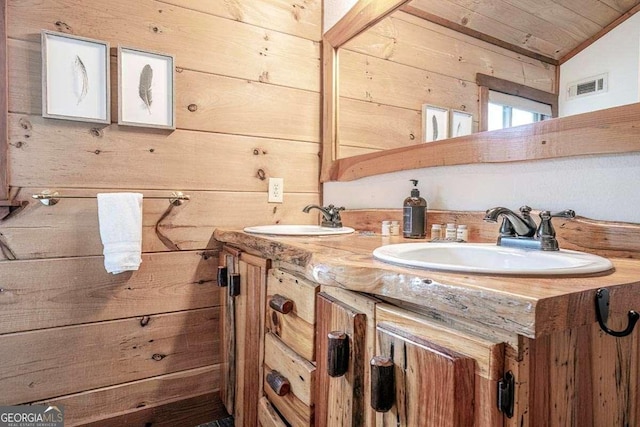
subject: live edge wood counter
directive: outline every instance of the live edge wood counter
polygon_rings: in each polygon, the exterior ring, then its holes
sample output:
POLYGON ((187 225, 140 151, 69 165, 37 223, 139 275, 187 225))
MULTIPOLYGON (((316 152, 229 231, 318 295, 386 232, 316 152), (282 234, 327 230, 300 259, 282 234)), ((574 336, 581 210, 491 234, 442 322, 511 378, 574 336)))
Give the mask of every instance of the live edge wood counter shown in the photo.
MULTIPOLYGON (((249 253, 270 259, 277 265, 281 263, 310 279, 324 285, 377 295, 432 313, 447 314, 465 324, 478 324, 484 327, 534 338, 595 322, 595 291, 603 286, 609 289, 611 298, 610 313, 613 322, 618 322, 624 327, 627 313, 630 309, 640 310, 640 260, 613 258, 614 270, 600 275, 536 277, 477 275, 452 273, 399 267, 375 260, 371 254, 376 247, 388 244, 414 241, 405 238, 355 233, 350 235, 311 237, 284 237, 253 235, 240 231, 217 229, 214 233, 215 240, 233 245, 249 253)), ((616 323, 611 327, 619 327, 616 323)))

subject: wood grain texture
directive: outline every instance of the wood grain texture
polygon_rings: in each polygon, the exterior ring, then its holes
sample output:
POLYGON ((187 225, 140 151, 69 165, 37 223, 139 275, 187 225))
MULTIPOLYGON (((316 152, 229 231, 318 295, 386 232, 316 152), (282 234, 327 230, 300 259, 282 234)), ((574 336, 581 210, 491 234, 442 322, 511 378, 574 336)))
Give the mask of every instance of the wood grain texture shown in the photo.
POLYGON ((390 358, 394 362, 395 370, 396 399, 394 406, 389 412, 378 414, 378 419, 384 420, 383 425, 399 424, 409 426, 449 426, 453 427, 474 425, 474 364, 473 359, 434 344, 425 339, 398 328, 391 327, 387 325, 378 325, 377 347, 379 355, 390 358))
POLYGON ((534 160, 595 154, 608 154, 634 152, 640 151, 638 117, 640 104, 633 104, 605 110, 549 120, 529 125, 460 137, 449 140, 388 150, 382 152, 363 155, 334 162, 330 176, 331 180, 346 181, 389 172, 436 166, 443 166, 476 163, 495 163, 534 160))
POLYGON ((237 0, 221 2, 194 2, 190 0, 159 0, 161 2, 199 11, 261 27, 316 41, 321 40, 321 13, 322 9, 320 0, 306 0, 300 4, 284 2, 279 0, 270 0, 258 2, 251 0, 237 0))
POLYGON ((505 346, 500 337, 493 337, 486 339, 460 331, 433 319, 428 319, 415 313, 387 304, 377 304, 375 318, 378 325, 383 327, 386 325, 426 339, 436 345, 469 357, 474 360, 474 426, 484 426, 488 427, 502 425, 504 416, 497 408, 497 384, 505 372, 505 346))
POLYGON ((542 90, 551 91, 555 77, 555 67, 473 38, 400 11, 397 11, 370 29, 348 42, 343 48, 364 54, 470 82, 475 82, 475 73, 484 73, 542 90))
MULTIPOLYGON (((0 96, 0 200, 6 200, 8 197, 8 163, 7 159, 8 145, 8 120, 7 116, 8 110, 8 54, 7 43, 7 0, 2 0, 0 3, 0 96)), ((6 216, 8 209, 4 208, 0 208, 0 218, 6 216)))
POLYGON ((12 404, 45 399, 51 396, 59 396, 79 391, 102 387, 203 366, 219 363, 219 308, 203 309, 151 316, 146 326, 142 326, 140 318, 127 319, 58 328, 53 331, 49 329, 0 335, 0 359, 5 362, 0 369, 0 400, 12 404), (64 378, 64 381, 52 381, 51 378, 64 378))
POLYGON ((324 34, 325 40, 332 46, 336 48, 341 46, 352 38, 370 27, 407 2, 407 0, 359 0, 353 6, 337 23, 324 34))
MULTIPOLYGON (((290 393, 284 396, 278 396, 270 387, 266 386, 264 388, 266 396, 271 403, 278 411, 286 421, 286 425, 296 427, 307 427, 313 425, 314 407, 311 407, 305 404, 292 393, 290 393)), ((265 371, 268 372, 268 366, 265 371)))
POLYGON ((149 425, 161 427, 174 427, 177 425, 192 426, 203 424, 211 421, 217 419, 225 418, 227 415, 221 403, 217 393, 209 393, 192 397, 178 401, 172 402, 162 406, 142 409, 134 412, 113 417, 82 425, 85 427, 112 427, 131 426, 136 425, 145 426, 149 425))
MULTIPOLYGON (((221 357, 222 372, 220 383, 220 394, 221 400, 227 412, 232 415, 235 413, 236 391, 237 376, 236 373, 236 354, 235 301, 229 289, 223 289, 221 316, 220 340, 222 344, 221 357)), ((219 265, 227 268, 227 278, 229 283, 231 275, 236 274, 238 270, 238 255, 240 254, 225 244, 222 249, 219 256, 219 265)))
POLYGON ((560 58, 560 64, 563 64, 580 53, 596 41, 603 37, 608 33, 628 19, 640 10, 640 5, 637 4, 615 19, 606 24, 602 29, 585 40, 569 52, 560 58))
MULTIPOLYGON (((599 324, 595 323, 563 332, 554 333, 540 339, 527 342, 531 349, 529 357, 530 362, 529 369, 533 405, 528 416, 530 425, 542 426, 569 425, 601 426, 608 425, 635 425, 640 421, 639 388, 637 380, 640 364, 638 354, 640 334, 636 333, 622 339, 609 336, 600 330, 599 324)), ((626 324, 626 316, 618 316, 611 320, 614 327, 620 329, 626 324)))
POLYGON ((557 59, 583 40, 598 32, 603 27, 581 15, 581 8, 571 9, 555 1, 544 1, 538 9, 522 0, 485 0, 473 5, 460 0, 435 1, 431 0, 418 0, 411 5, 437 16, 462 25, 505 42, 523 47, 533 52, 557 59))
POLYGON ((346 49, 339 51, 340 65, 339 93, 341 97, 354 99, 373 103, 405 108, 420 111, 424 103, 467 111, 477 115, 477 88, 473 83, 445 75, 436 74, 430 71, 367 55, 346 49))
POLYGON ((442 17, 425 10, 414 7, 409 4, 402 7, 400 10, 431 22, 483 41, 506 49, 538 60, 547 63, 554 65, 559 65, 556 59, 537 53, 533 52, 514 44, 501 40, 496 37, 485 34, 461 24, 442 17))
POLYGON ((48 186, 53 187, 79 187, 78 176, 86 177, 81 187, 102 187, 121 188, 134 181, 139 189, 194 190, 209 190, 213 188, 223 191, 266 191, 269 177, 281 177, 285 180, 287 193, 306 192, 318 192, 318 144, 295 141, 180 130, 168 134, 158 131, 142 132, 136 129, 113 125, 106 127, 60 120, 49 120, 30 115, 9 114, 9 149, 12 185, 16 187, 48 186), (37 174, 32 173, 52 158, 58 159, 57 168, 46 168, 37 174), (154 174, 147 173, 152 168, 163 172, 154 174), (215 173, 223 169, 225 174, 215 173))
POLYGON ((267 285, 267 302, 274 294, 282 294, 293 301, 293 310, 287 314, 282 314, 270 307, 266 306, 265 329, 279 338, 287 345, 303 357, 310 361, 315 361, 315 324, 316 320, 315 305, 315 297, 319 289, 318 285, 280 269, 270 269, 267 285))
POLYGON ((264 362, 269 371, 277 371, 289 381, 291 386, 290 391, 301 401, 308 406, 313 406, 315 403, 315 397, 316 367, 307 360, 302 357, 290 348, 273 334, 267 333, 265 336, 264 351, 265 355, 264 362))
POLYGON ((320 293, 317 298, 317 309, 318 317, 317 332, 318 340, 316 345, 318 357, 317 364, 317 387, 315 421, 315 425, 319 427, 328 426, 364 426, 368 417, 368 403, 364 401, 365 378, 366 350, 366 329, 367 320, 365 314, 358 311, 326 294, 320 293), (329 341, 326 336, 333 331, 337 331, 347 334, 349 342, 349 357, 347 373, 339 377, 330 377, 327 357, 329 341))
POLYGON ((262 386, 263 372, 265 324, 264 326, 266 282, 267 272, 270 265, 268 260, 258 258, 241 252, 237 257, 237 272, 241 276, 240 295, 233 297, 234 323, 226 326, 234 329, 235 352, 228 356, 234 358, 233 362, 235 379, 235 400, 233 414, 238 425, 256 425, 258 417, 257 401, 263 394, 262 386))
POLYGON ((375 312, 376 306, 382 301, 372 296, 358 293, 335 287, 323 286, 321 292, 343 303, 347 306, 351 307, 356 311, 364 314, 366 318, 366 324, 364 356, 364 377, 363 384, 365 384, 364 391, 365 413, 363 418, 364 426, 375 426, 375 411, 373 411, 369 404, 371 400, 371 388, 367 385, 370 384, 371 372, 370 364, 368 362, 375 354, 376 323, 375 318, 375 312))
MULTIPOLYGON (((301 209, 308 204, 318 204, 318 193, 287 193, 284 204, 276 206, 269 204, 265 193, 255 192, 189 191, 190 201, 173 209, 159 225, 158 230, 182 250, 217 249, 217 243, 212 240, 212 231, 217 227, 240 227, 285 222, 300 224, 317 223, 317 217, 303 213, 301 209)), ((0 223, 0 229, 3 239, 19 259, 101 255, 103 250, 98 230, 97 203, 95 199, 65 199, 54 206, 45 206, 33 200, 20 213, 0 223), (47 234, 47 239, 42 238, 43 229, 47 234), (73 221, 69 220, 71 214, 73 221)), ((166 200, 144 200, 143 205, 143 227, 142 252, 169 251, 156 234, 155 225, 170 206, 166 200)), ((65 188, 55 188, 62 195, 94 195, 100 192, 121 191, 125 189, 65 188)), ((21 200, 30 200, 32 194, 40 193, 44 188, 21 188, 16 197, 21 200)), ((146 196, 168 196, 168 191, 138 190, 146 196)), ((0 259, 7 256, 0 253, 0 259)))
MULTIPOLYGON (((267 76, 258 81, 231 76, 216 75, 178 67, 175 74, 176 96, 175 104, 177 128, 204 131, 318 142, 320 133, 320 97, 317 90, 306 90, 270 84, 267 76)), ((12 59, 9 70, 9 84, 12 89, 9 94, 8 107, 10 112, 41 115, 41 92, 40 61, 35 54, 39 51, 39 43, 10 39, 9 44, 9 55, 12 59)), ((117 124, 117 85, 112 85, 112 122, 117 124)), ((116 69, 115 57, 112 57, 111 68, 114 74, 116 69)), ((166 131, 157 131, 156 135, 169 135, 166 131)))
MULTIPOLYGON (((225 222, 234 227, 268 222, 317 223, 317 217, 301 213, 302 206, 319 203, 318 158, 320 135, 320 48, 321 4, 319 0, 288 3, 279 0, 214 2, 152 1, 61 0, 7 1, 9 47, 5 57, 9 64, 10 91, 4 94, 13 111, 8 182, 18 201, 29 201, 28 206, 0 223, 2 277, 11 281, 0 285, 0 306, 5 307, 2 340, 24 335, 17 350, 35 352, 24 360, 45 359, 36 355, 52 338, 40 345, 45 332, 73 339, 64 343, 65 357, 54 352, 51 363, 57 363, 65 381, 50 381, 58 373, 44 366, 33 381, 21 381, 20 399, 30 402, 62 395, 78 397, 90 389, 99 390, 193 368, 217 366, 220 356, 218 324, 192 315, 198 308, 217 307, 220 290, 215 289, 215 259, 204 260, 220 249, 211 232, 225 222), (176 55, 177 132, 111 126, 100 126, 41 118, 40 29, 63 32, 176 55), (95 200, 65 199, 48 211, 30 197, 48 187, 65 195, 93 196, 98 192, 134 191, 162 197, 177 189, 191 195, 191 203, 169 210, 167 201, 144 201, 143 264, 139 272, 104 278, 95 200), (136 340, 128 327, 120 327, 119 335, 110 329, 106 343, 85 351, 86 342, 108 335, 94 328, 128 320, 138 323, 167 312, 172 315, 176 347, 189 335, 189 353, 151 361, 125 346, 119 353, 117 337, 136 340), (284 204, 272 205, 266 201, 267 177, 283 177, 288 181, 284 204), (68 337, 67 327, 84 332, 68 337), (194 331, 203 331, 203 337, 193 338, 194 331), (210 346, 205 356, 199 344, 210 346)), ((160 402, 146 385, 134 394, 141 409, 104 402, 99 419, 86 421, 96 425, 196 425, 225 415, 212 391, 220 387, 220 380, 202 375, 188 378, 192 392, 160 402)), ((11 374, 20 381, 27 375, 20 352, 2 355, 3 364, 14 368, 11 374)), ((167 347, 171 340, 160 333, 146 348, 167 347)), ((110 59, 113 72, 117 64, 115 55, 110 59)), ((0 205, 0 215, 9 209, 0 205)))
POLYGON ((406 301, 474 322, 492 330, 514 333, 533 338, 555 331, 592 323, 595 318, 593 299, 595 291, 602 286, 610 288, 612 301, 611 310, 626 315, 627 310, 640 306, 638 274, 638 260, 612 258, 615 270, 599 275, 572 277, 528 277, 454 274, 440 271, 403 268, 374 260, 370 254, 375 248, 384 244, 406 242, 402 237, 382 237, 378 235, 349 235, 333 237, 329 240, 321 238, 272 238, 252 236, 240 232, 217 229, 213 235, 218 240, 231 243, 269 258, 288 262, 296 268, 296 272, 323 285, 337 287, 406 301))
POLYGON ((340 118, 337 132, 340 136, 340 144, 337 148, 337 159, 344 158, 343 149, 349 149, 355 147, 373 150, 384 150, 405 147, 420 144, 422 135, 421 128, 421 111, 344 98, 340 100, 340 118))
MULTIPOLYGON (((573 219, 555 218, 553 222, 560 248, 583 251, 607 257, 640 259, 640 246, 638 242, 640 238, 640 224, 595 220, 584 217, 578 216, 573 219)), ((496 242, 499 231, 499 224, 484 222, 485 212, 459 211, 429 210, 427 220, 428 224, 444 224, 451 223, 468 225, 470 242, 478 242, 491 243, 496 242)), ((363 209, 361 210, 347 210, 341 213, 345 225, 350 226, 362 231, 369 231, 379 233, 380 223, 384 220, 396 220, 402 222, 402 209, 363 209)), ((532 213, 535 219, 540 211, 534 209, 532 213)))
POLYGON ((40 8, 38 0, 9 0, 8 13, 13 17, 8 24, 8 38, 37 42, 41 29, 71 33, 110 42, 112 46, 122 45, 135 46, 139 49, 175 53, 176 67, 258 82, 266 78, 272 84, 309 90, 318 92, 320 88, 320 48, 319 43, 284 33, 180 7, 174 7, 152 0, 142 0, 132 3, 122 0, 111 1, 107 9, 103 0, 53 0, 40 8), (147 18, 143 21, 139 20, 140 15, 147 18))
POLYGON ((143 255, 139 271, 115 275, 106 273, 103 263, 103 257, 86 257, 6 262, 0 262, 0 276, 3 280, 0 296, 0 334, 14 332, 94 322, 200 308, 220 306, 220 289, 216 285, 217 254, 213 252, 188 252, 143 255), (44 288, 43 283, 50 284, 44 288))
MULTIPOLYGON (((112 418, 131 417, 138 411, 160 410, 163 405, 174 403, 187 398, 217 392, 217 386, 219 382, 219 365, 213 365, 141 380, 109 387, 78 393, 36 403, 41 404, 65 406, 65 425, 72 426, 103 422, 107 425, 114 425, 112 418)), ((219 405, 219 397, 212 400, 219 405)))
POLYGON ((377 304, 375 317, 378 325, 389 324, 416 335, 423 335, 435 344, 468 356, 475 360, 475 372, 480 376, 495 381, 502 377, 504 362, 504 346, 500 340, 489 340, 460 332, 445 327, 409 311, 386 304, 377 304))
POLYGON ((258 426, 263 427, 285 427, 286 425, 269 401, 266 397, 262 397, 258 403, 258 426))

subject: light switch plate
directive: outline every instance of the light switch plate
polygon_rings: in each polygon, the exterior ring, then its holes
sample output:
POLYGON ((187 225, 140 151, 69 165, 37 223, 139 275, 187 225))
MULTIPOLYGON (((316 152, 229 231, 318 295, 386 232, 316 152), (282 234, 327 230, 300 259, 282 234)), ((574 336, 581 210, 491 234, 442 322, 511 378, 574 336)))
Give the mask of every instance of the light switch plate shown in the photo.
POLYGON ((284 187, 283 178, 269 178, 268 189, 268 202, 273 203, 283 203, 283 197, 284 187))

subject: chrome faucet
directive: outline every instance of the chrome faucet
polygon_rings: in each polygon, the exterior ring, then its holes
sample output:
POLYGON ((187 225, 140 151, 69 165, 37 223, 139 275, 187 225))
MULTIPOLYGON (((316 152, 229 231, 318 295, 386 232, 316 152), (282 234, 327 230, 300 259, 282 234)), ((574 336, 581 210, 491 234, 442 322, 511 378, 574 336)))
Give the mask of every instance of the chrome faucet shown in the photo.
POLYGON ((539 215, 541 219, 540 224, 537 226, 530 214, 532 209, 527 206, 521 206, 519 215, 505 207, 498 207, 487 210, 484 219, 487 222, 497 222, 498 216, 504 216, 500 230, 500 234, 497 240, 497 245, 503 246, 536 249, 547 251, 555 251, 559 250, 556 234, 551 221, 552 217, 574 218, 576 213, 572 210, 568 210, 552 213, 549 211, 541 211, 539 215))
POLYGON ((323 216, 323 220, 320 224, 324 227, 338 228, 342 227, 341 217, 339 212, 346 209, 343 207, 336 207, 331 203, 328 207, 321 207, 317 205, 309 205, 303 208, 303 212, 309 213, 311 209, 316 209, 320 211, 323 216))

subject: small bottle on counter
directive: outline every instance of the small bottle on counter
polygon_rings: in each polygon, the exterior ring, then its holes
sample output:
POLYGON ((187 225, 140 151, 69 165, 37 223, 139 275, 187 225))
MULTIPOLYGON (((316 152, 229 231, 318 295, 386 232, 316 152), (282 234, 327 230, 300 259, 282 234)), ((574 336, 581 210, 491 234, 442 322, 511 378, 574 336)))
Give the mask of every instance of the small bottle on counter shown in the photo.
POLYGON ((445 234, 445 239, 450 240, 455 240, 457 237, 456 229, 456 225, 453 223, 448 223, 446 227, 445 234))
POLYGON ((400 233, 399 221, 390 221, 390 235, 393 236, 398 236, 400 233))
POLYGON ((390 236, 391 234, 391 222, 386 220, 384 221, 382 221, 381 228, 381 235, 384 236, 390 236))
POLYGON ((440 224, 432 224, 431 231, 431 240, 439 240, 441 239, 441 235, 442 227, 440 224))
POLYGON ((403 238, 426 238, 426 226, 427 204, 426 200, 420 196, 420 193, 417 187, 418 180, 412 179, 412 182, 415 188, 411 190, 410 196, 405 199, 403 205, 403 238))
POLYGON ((462 224, 457 226, 457 239, 466 242, 468 241, 468 230, 467 225, 462 224))

